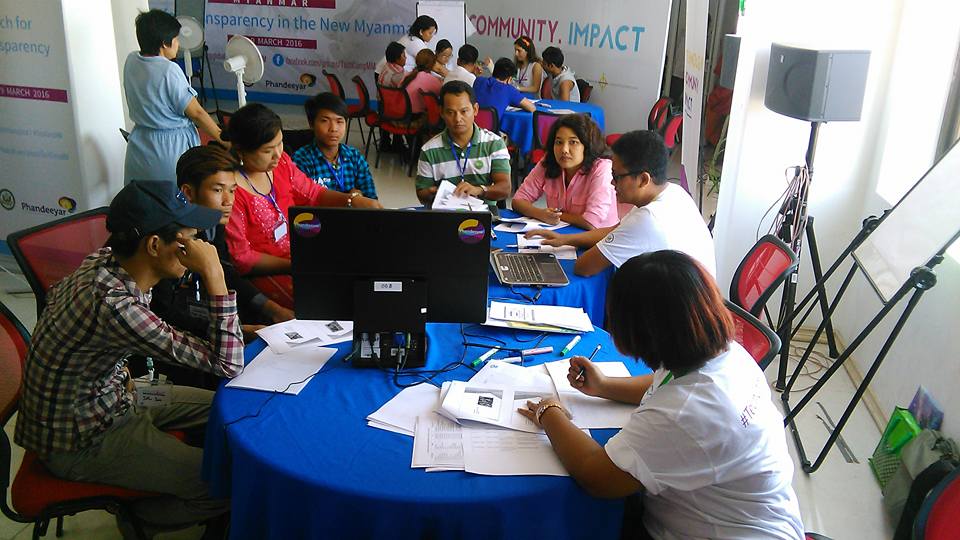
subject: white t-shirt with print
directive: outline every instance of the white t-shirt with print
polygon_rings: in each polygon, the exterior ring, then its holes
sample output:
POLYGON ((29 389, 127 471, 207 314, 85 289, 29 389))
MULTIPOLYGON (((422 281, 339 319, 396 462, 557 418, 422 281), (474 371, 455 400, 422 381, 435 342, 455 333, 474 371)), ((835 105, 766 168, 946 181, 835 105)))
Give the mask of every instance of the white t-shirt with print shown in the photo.
POLYGON ((793 464, 787 449, 782 415, 772 402, 766 379, 754 360, 738 343, 732 341, 726 351, 710 361, 702 368, 659 386, 668 372, 659 369, 654 375, 654 382, 624 428, 607 442, 605 449, 612 461, 643 484, 644 525, 653 537, 661 540, 686 539, 767 539, 798 540, 804 537, 797 500, 792 487, 793 464))
POLYGON ((459 65, 455 65, 452 69, 449 70, 447 75, 443 80, 443 84, 456 80, 465 82, 472 87, 476 79, 476 75, 459 65))
POLYGON ((680 251, 689 255, 699 262, 715 277, 716 265, 714 243, 698 209, 689 195, 679 186, 670 182, 655 200, 643 207, 635 207, 622 218, 620 225, 597 244, 598 249, 609 262, 618 268, 631 258, 644 253, 668 249, 680 251))

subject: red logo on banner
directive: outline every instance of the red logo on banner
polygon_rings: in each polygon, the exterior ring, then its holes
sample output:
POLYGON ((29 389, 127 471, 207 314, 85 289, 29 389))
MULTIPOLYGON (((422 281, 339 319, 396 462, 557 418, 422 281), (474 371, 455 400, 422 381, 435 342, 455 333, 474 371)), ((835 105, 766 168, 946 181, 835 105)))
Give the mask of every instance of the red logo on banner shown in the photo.
MULTIPOLYGON (((317 41, 308 39, 259 36, 245 35, 258 46, 278 48, 310 49, 314 50, 317 49, 317 41)), ((226 36, 228 40, 233 37, 233 33, 226 36)))
POLYGON ((331 9, 336 9, 336 0, 207 0, 208 3, 219 4, 233 4, 241 6, 274 7, 279 7, 331 9))
POLYGON ((4 97, 35 100, 41 101, 68 102, 67 92, 66 90, 25 86, 7 85, 0 84, 0 97, 4 97))

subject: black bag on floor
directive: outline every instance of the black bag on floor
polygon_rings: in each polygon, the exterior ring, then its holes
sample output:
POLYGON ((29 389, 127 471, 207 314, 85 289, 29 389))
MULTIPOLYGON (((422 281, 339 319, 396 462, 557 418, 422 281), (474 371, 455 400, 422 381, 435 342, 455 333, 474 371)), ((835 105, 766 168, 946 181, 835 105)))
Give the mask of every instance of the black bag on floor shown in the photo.
POLYGON ((904 446, 901 452, 901 466, 883 488, 884 506, 893 523, 897 524, 894 540, 910 540, 915 519, 926 496, 939 482, 957 467, 960 456, 960 449, 955 441, 934 430, 925 429, 912 440, 904 446))

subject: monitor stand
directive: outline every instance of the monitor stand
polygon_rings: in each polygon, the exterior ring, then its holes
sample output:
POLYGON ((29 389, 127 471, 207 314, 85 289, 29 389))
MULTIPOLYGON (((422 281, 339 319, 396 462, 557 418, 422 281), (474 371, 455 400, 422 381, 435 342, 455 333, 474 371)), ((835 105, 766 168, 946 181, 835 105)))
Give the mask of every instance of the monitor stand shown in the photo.
POLYGON ((352 364, 356 367, 367 367, 397 369, 425 367, 426 359, 427 282, 422 279, 390 279, 362 279, 354 282, 354 348, 352 364))

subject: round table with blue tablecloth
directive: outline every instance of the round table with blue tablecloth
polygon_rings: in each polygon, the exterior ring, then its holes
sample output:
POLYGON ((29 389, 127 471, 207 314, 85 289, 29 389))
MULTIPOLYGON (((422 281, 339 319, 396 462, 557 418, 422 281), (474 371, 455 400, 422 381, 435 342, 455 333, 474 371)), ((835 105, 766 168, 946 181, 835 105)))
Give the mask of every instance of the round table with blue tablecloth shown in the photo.
MULTIPOLYGON (((493 538, 610 539, 619 538, 624 501, 592 498, 569 477, 539 476, 481 476, 458 471, 430 473, 411 468, 413 438, 366 426, 366 417, 399 392, 392 371, 354 368, 341 361, 351 345, 341 344, 338 352, 297 396, 221 387, 217 394, 210 415, 204 455, 204 474, 215 496, 231 497, 231 539, 351 538, 450 538, 485 540, 493 538)), ((466 346, 461 324, 428 324, 427 371, 463 359, 467 362, 484 351, 483 347, 466 346)), ((595 361, 623 361, 634 375, 648 372, 646 367, 617 353, 607 333, 599 329, 584 335, 575 352, 591 351, 598 342, 603 345, 595 361)), ((524 346, 537 338, 537 333, 465 325, 470 341, 497 338, 512 346, 524 346)), ((432 382, 469 379, 474 372, 464 364, 432 378, 432 382)), ((541 343, 560 351, 571 336, 549 333, 541 343)), ((259 339, 244 351, 247 363, 265 347, 259 339)), ((592 430, 592 435, 602 445, 616 430, 592 430)), ((561 358, 557 353, 532 357, 534 364, 561 358)), ((418 378, 403 374, 401 381, 412 382, 418 378)))
MULTIPOLYGON (((507 110, 500 120, 500 130, 508 135, 512 141, 516 144, 522 155, 527 155, 533 147, 534 134, 533 119, 533 113, 521 110, 507 110)), ((536 104, 538 110, 548 112, 565 109, 580 113, 589 113, 591 117, 597 124, 602 133, 605 129, 605 120, 604 111, 602 107, 588 103, 583 103, 552 100, 540 100, 536 104)))

